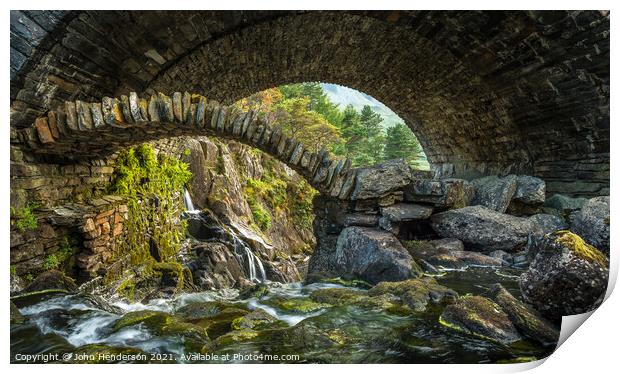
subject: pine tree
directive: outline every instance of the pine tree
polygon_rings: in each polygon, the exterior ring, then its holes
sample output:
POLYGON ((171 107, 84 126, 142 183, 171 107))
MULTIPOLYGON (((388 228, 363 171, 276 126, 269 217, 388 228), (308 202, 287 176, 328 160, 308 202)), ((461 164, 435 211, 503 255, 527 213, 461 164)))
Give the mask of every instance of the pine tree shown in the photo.
POLYGON ((422 147, 415 136, 407 126, 402 123, 398 123, 392 127, 387 129, 386 143, 384 150, 384 160, 399 158, 403 158, 411 165, 415 167, 420 165, 423 155, 422 147))

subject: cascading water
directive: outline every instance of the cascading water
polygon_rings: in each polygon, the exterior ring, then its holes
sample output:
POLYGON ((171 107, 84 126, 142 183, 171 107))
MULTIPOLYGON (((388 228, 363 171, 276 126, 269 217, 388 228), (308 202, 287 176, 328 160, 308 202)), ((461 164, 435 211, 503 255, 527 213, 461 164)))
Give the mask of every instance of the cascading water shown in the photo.
POLYGON ((247 265, 248 278, 252 281, 264 282, 266 279, 266 275, 263 264, 260 259, 254 254, 246 243, 238 237, 234 232, 230 231, 230 233, 234 240, 234 253, 240 263, 247 265), (257 267, 259 271, 259 273, 257 277, 257 267))
MULTIPOLYGON (((255 255, 245 241, 244 241, 231 229, 226 230, 233 239, 234 253, 240 263, 244 268, 250 281, 257 282, 264 282, 266 279, 266 273, 263 265, 259 257, 255 255)), ((201 214, 200 210, 195 209, 190 195, 186 187, 184 190, 184 201, 186 208, 186 213, 192 215, 201 214)))

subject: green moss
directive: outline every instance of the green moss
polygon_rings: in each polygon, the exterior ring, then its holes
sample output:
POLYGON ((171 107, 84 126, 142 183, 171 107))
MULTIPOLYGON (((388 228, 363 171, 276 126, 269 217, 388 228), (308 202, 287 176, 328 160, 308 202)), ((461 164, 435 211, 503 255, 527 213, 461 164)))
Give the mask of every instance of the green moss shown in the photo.
POLYGON ((48 270, 57 269, 60 263, 60 262, 54 253, 46 257, 43 262, 42 267, 43 269, 47 271, 48 270))
POLYGON ((238 317, 233 320, 231 324, 232 329, 235 330, 249 329, 258 330, 266 328, 278 323, 279 321, 275 318, 262 310, 259 309, 254 311, 243 316, 238 317))
POLYGON ((248 178, 244 191, 244 195, 252 211, 254 221, 263 231, 269 228, 272 220, 280 214, 284 214, 290 217, 297 228, 302 229, 311 229, 314 216, 312 200, 317 193, 304 179, 292 179, 281 171, 272 157, 264 156, 263 161, 264 172, 260 179, 248 178))
POLYGON ((16 271, 16 267, 15 265, 11 265, 10 268, 10 275, 14 277, 15 276, 17 275, 16 271))
POLYGON ((117 320, 113 326, 113 331, 117 331, 125 327, 132 326, 142 323, 149 329, 153 331, 162 331, 163 327, 173 321, 173 318, 170 314, 157 311, 144 310, 131 312, 126 314, 118 320, 117 320))
POLYGON ((250 329, 243 329, 241 330, 235 330, 225 334, 219 337, 214 341, 217 346, 223 346, 244 341, 251 340, 259 336, 259 333, 250 329))
POLYGON ((185 236, 185 221, 178 222, 179 213, 183 210, 182 190, 191 177, 191 173, 187 164, 175 158, 166 156, 161 154, 156 156, 151 145, 143 144, 137 147, 129 149, 119 154, 112 183, 111 192, 126 197, 129 217, 125 222, 127 229, 127 234, 121 246, 124 253, 130 253, 131 264, 135 265, 150 261, 149 240, 145 240, 144 233, 150 233, 164 261, 170 261, 174 259, 185 236))
POLYGON ((577 256, 587 261, 596 263, 605 268, 609 267, 608 261, 604 254, 594 247, 588 244, 579 236, 567 230, 563 230, 555 233, 555 241, 572 251, 577 256))
POLYGON ((323 308, 330 307, 330 304, 319 303, 307 298, 293 298, 287 299, 278 297, 268 300, 268 303, 272 304, 281 309, 288 312, 301 313, 310 313, 323 308))
POLYGON ((40 205, 36 203, 31 203, 21 209, 15 209, 12 207, 10 208, 11 212, 11 225, 13 225, 20 231, 25 231, 28 229, 36 229, 38 226, 38 222, 34 212, 40 205))
POLYGON ((352 290, 344 288, 329 288, 327 289, 320 289, 313 292, 310 296, 311 300, 312 300, 318 303, 325 304, 338 305, 349 304, 367 297, 365 293, 360 291, 352 290))
POLYGON ((128 278, 121 283, 117 289, 116 292, 130 301, 135 301, 135 282, 133 278, 128 278))

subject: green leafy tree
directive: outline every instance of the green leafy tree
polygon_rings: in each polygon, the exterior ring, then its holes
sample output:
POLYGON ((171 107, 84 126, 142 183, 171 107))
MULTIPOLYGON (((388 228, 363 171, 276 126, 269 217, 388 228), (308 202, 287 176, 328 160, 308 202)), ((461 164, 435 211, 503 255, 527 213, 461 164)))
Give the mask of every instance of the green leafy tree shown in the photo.
POLYGON ((384 160, 399 158, 405 159, 412 167, 420 167, 424 157, 422 148, 416 137, 406 125, 402 123, 398 123, 392 127, 387 129, 386 140, 384 151, 384 160))

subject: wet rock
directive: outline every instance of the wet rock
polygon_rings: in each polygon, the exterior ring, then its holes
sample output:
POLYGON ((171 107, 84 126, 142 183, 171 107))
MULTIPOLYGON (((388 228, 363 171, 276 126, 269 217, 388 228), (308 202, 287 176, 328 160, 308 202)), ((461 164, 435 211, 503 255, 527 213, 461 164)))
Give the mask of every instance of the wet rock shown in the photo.
POLYGON ((456 238, 462 241, 469 250, 491 251, 496 250, 503 250, 509 252, 514 252, 526 244, 528 235, 533 229, 533 222, 527 219, 500 213, 482 206, 471 206, 431 215, 431 226, 439 235, 445 238, 456 238))
POLYGON ((394 281, 407 279, 421 272, 406 250, 394 235, 378 229, 355 227, 347 227, 340 233, 336 246, 335 259, 339 273, 333 275, 345 278, 357 278, 373 284, 383 281, 394 281))
POLYGON ((545 201, 546 187, 545 183, 542 179, 530 176, 520 175, 517 178, 517 186, 513 197, 507 210, 508 213, 519 216, 536 214, 540 212, 545 201))
POLYGON ((588 244, 577 235, 568 231, 559 231, 552 234, 547 234, 542 240, 535 242, 531 250, 536 254, 527 271, 520 276, 519 285, 525 300, 545 316, 553 320, 558 320, 561 316, 584 313, 597 307, 602 301, 606 290, 609 270, 609 263, 604 254, 588 244))
POLYGON ((610 201, 609 196, 602 196, 593 198, 586 201, 580 211, 574 212, 571 216, 571 231, 580 236, 587 242, 608 256, 610 253, 610 201))
POLYGON ((274 317, 262 310, 258 309, 247 314, 243 316, 237 318, 232 321, 231 327, 235 330, 250 329, 255 330, 259 330, 268 327, 272 327, 280 322, 274 317))
POLYGON ((216 316, 224 310, 229 308, 238 307, 236 304, 219 301, 209 301, 207 302, 196 302, 188 304, 176 310, 175 314, 186 321, 192 322, 216 316))
POLYGON ((534 225, 533 229, 533 233, 540 236, 560 230, 563 230, 568 228, 566 221, 561 217, 549 214, 535 214, 528 218, 534 225))
POLYGON ((458 331, 498 342, 504 344, 510 344, 523 339, 512 323, 508 315, 503 311, 501 307, 494 302, 486 298, 479 296, 466 296, 459 299, 453 304, 447 306, 440 317, 440 322, 443 326, 454 329, 458 331))
POLYGON ((173 317, 168 313, 158 311, 144 310, 139 311, 135 311, 127 313, 117 320, 112 327, 113 331, 117 331, 126 327, 142 324, 151 330, 157 331, 161 329, 161 326, 171 322, 173 317))
POLYGON ((215 346, 222 347, 238 343, 249 340, 253 340, 259 336, 259 332, 249 329, 242 329, 238 330, 234 330, 220 336, 214 341, 215 346))
POLYGON ((261 298, 269 293, 269 289, 267 285, 261 283, 245 288, 239 292, 239 299, 257 298, 261 298))
POLYGON ((378 198, 390 192, 396 191, 411 182, 411 170, 408 164, 402 159, 394 159, 370 167, 358 169, 355 181, 355 186, 351 194, 350 199, 355 200, 378 198))
POLYGON ((27 287, 23 289, 23 293, 28 293, 36 291, 41 291, 54 289, 55 290, 63 290, 69 292, 75 292, 77 289, 75 282, 72 278, 68 277, 63 273, 57 270, 49 270, 38 275, 27 287))
POLYGON ((453 301, 458 295, 456 292, 439 284, 432 277, 423 277, 399 282, 381 282, 367 292, 369 296, 379 296, 387 294, 393 295, 399 298, 402 305, 410 308, 415 311, 424 311, 430 302, 437 303, 453 301))
POLYGON ((314 301, 320 303, 334 305, 338 305, 351 304, 355 302, 363 299, 367 297, 366 292, 344 288, 328 288, 324 289, 320 289, 313 292, 309 297, 314 301))
POLYGON ((10 304, 10 323, 13 324, 20 324, 24 322, 25 321, 25 317, 21 314, 17 306, 11 301, 10 304))
POLYGON ((274 297, 266 301, 267 304, 274 306, 280 309, 290 313, 299 313, 304 314, 313 312, 331 306, 329 305, 313 301, 309 298, 292 298, 278 297, 274 297))
POLYGON ((233 321, 250 313, 247 309, 243 309, 240 305, 224 306, 227 304, 220 304, 216 306, 213 305, 214 308, 210 310, 208 308, 204 309, 205 305, 203 305, 203 310, 205 313, 203 317, 199 317, 200 310, 193 309, 194 314, 184 318, 184 321, 190 322, 204 328, 210 338, 214 339, 229 332, 233 329, 232 325, 233 321))
POLYGON ((513 324, 523 335, 538 341, 544 344, 556 344, 559 338, 559 330, 551 322, 547 320, 531 307, 518 300, 511 294, 500 284, 494 284, 489 292, 490 296, 502 309, 506 313, 513 324))
POLYGON ((475 196, 471 203, 473 205, 480 205, 501 213, 505 213, 513 197, 517 188, 517 177, 514 175, 510 175, 502 178, 495 176, 490 176, 474 180, 471 182, 475 190, 475 196))
POLYGON ((381 216, 379 219, 379 226, 385 230, 389 231, 396 235, 398 235, 400 227, 400 223, 428 219, 431 215, 433 211, 432 207, 422 205, 402 203, 398 203, 387 207, 381 208, 381 216))
POLYGON ((501 259, 486 255, 476 252, 463 250, 463 243, 457 239, 439 239, 441 240, 423 241, 405 241, 404 244, 412 256, 418 263, 422 260, 433 266, 439 266, 445 268, 462 268, 469 265, 482 266, 505 266, 509 264, 501 259))
POLYGON ((569 216, 573 212, 582 208, 587 199, 583 198, 573 198, 563 195, 559 194, 555 194, 544 202, 544 206, 548 213, 557 215, 561 216, 565 218, 569 216))
POLYGON ((404 195, 404 201, 409 202, 433 204, 437 209, 448 209, 461 208, 470 204, 475 194, 474 188, 468 181, 461 179, 448 178, 439 180, 421 179, 415 179, 403 189, 404 195))

